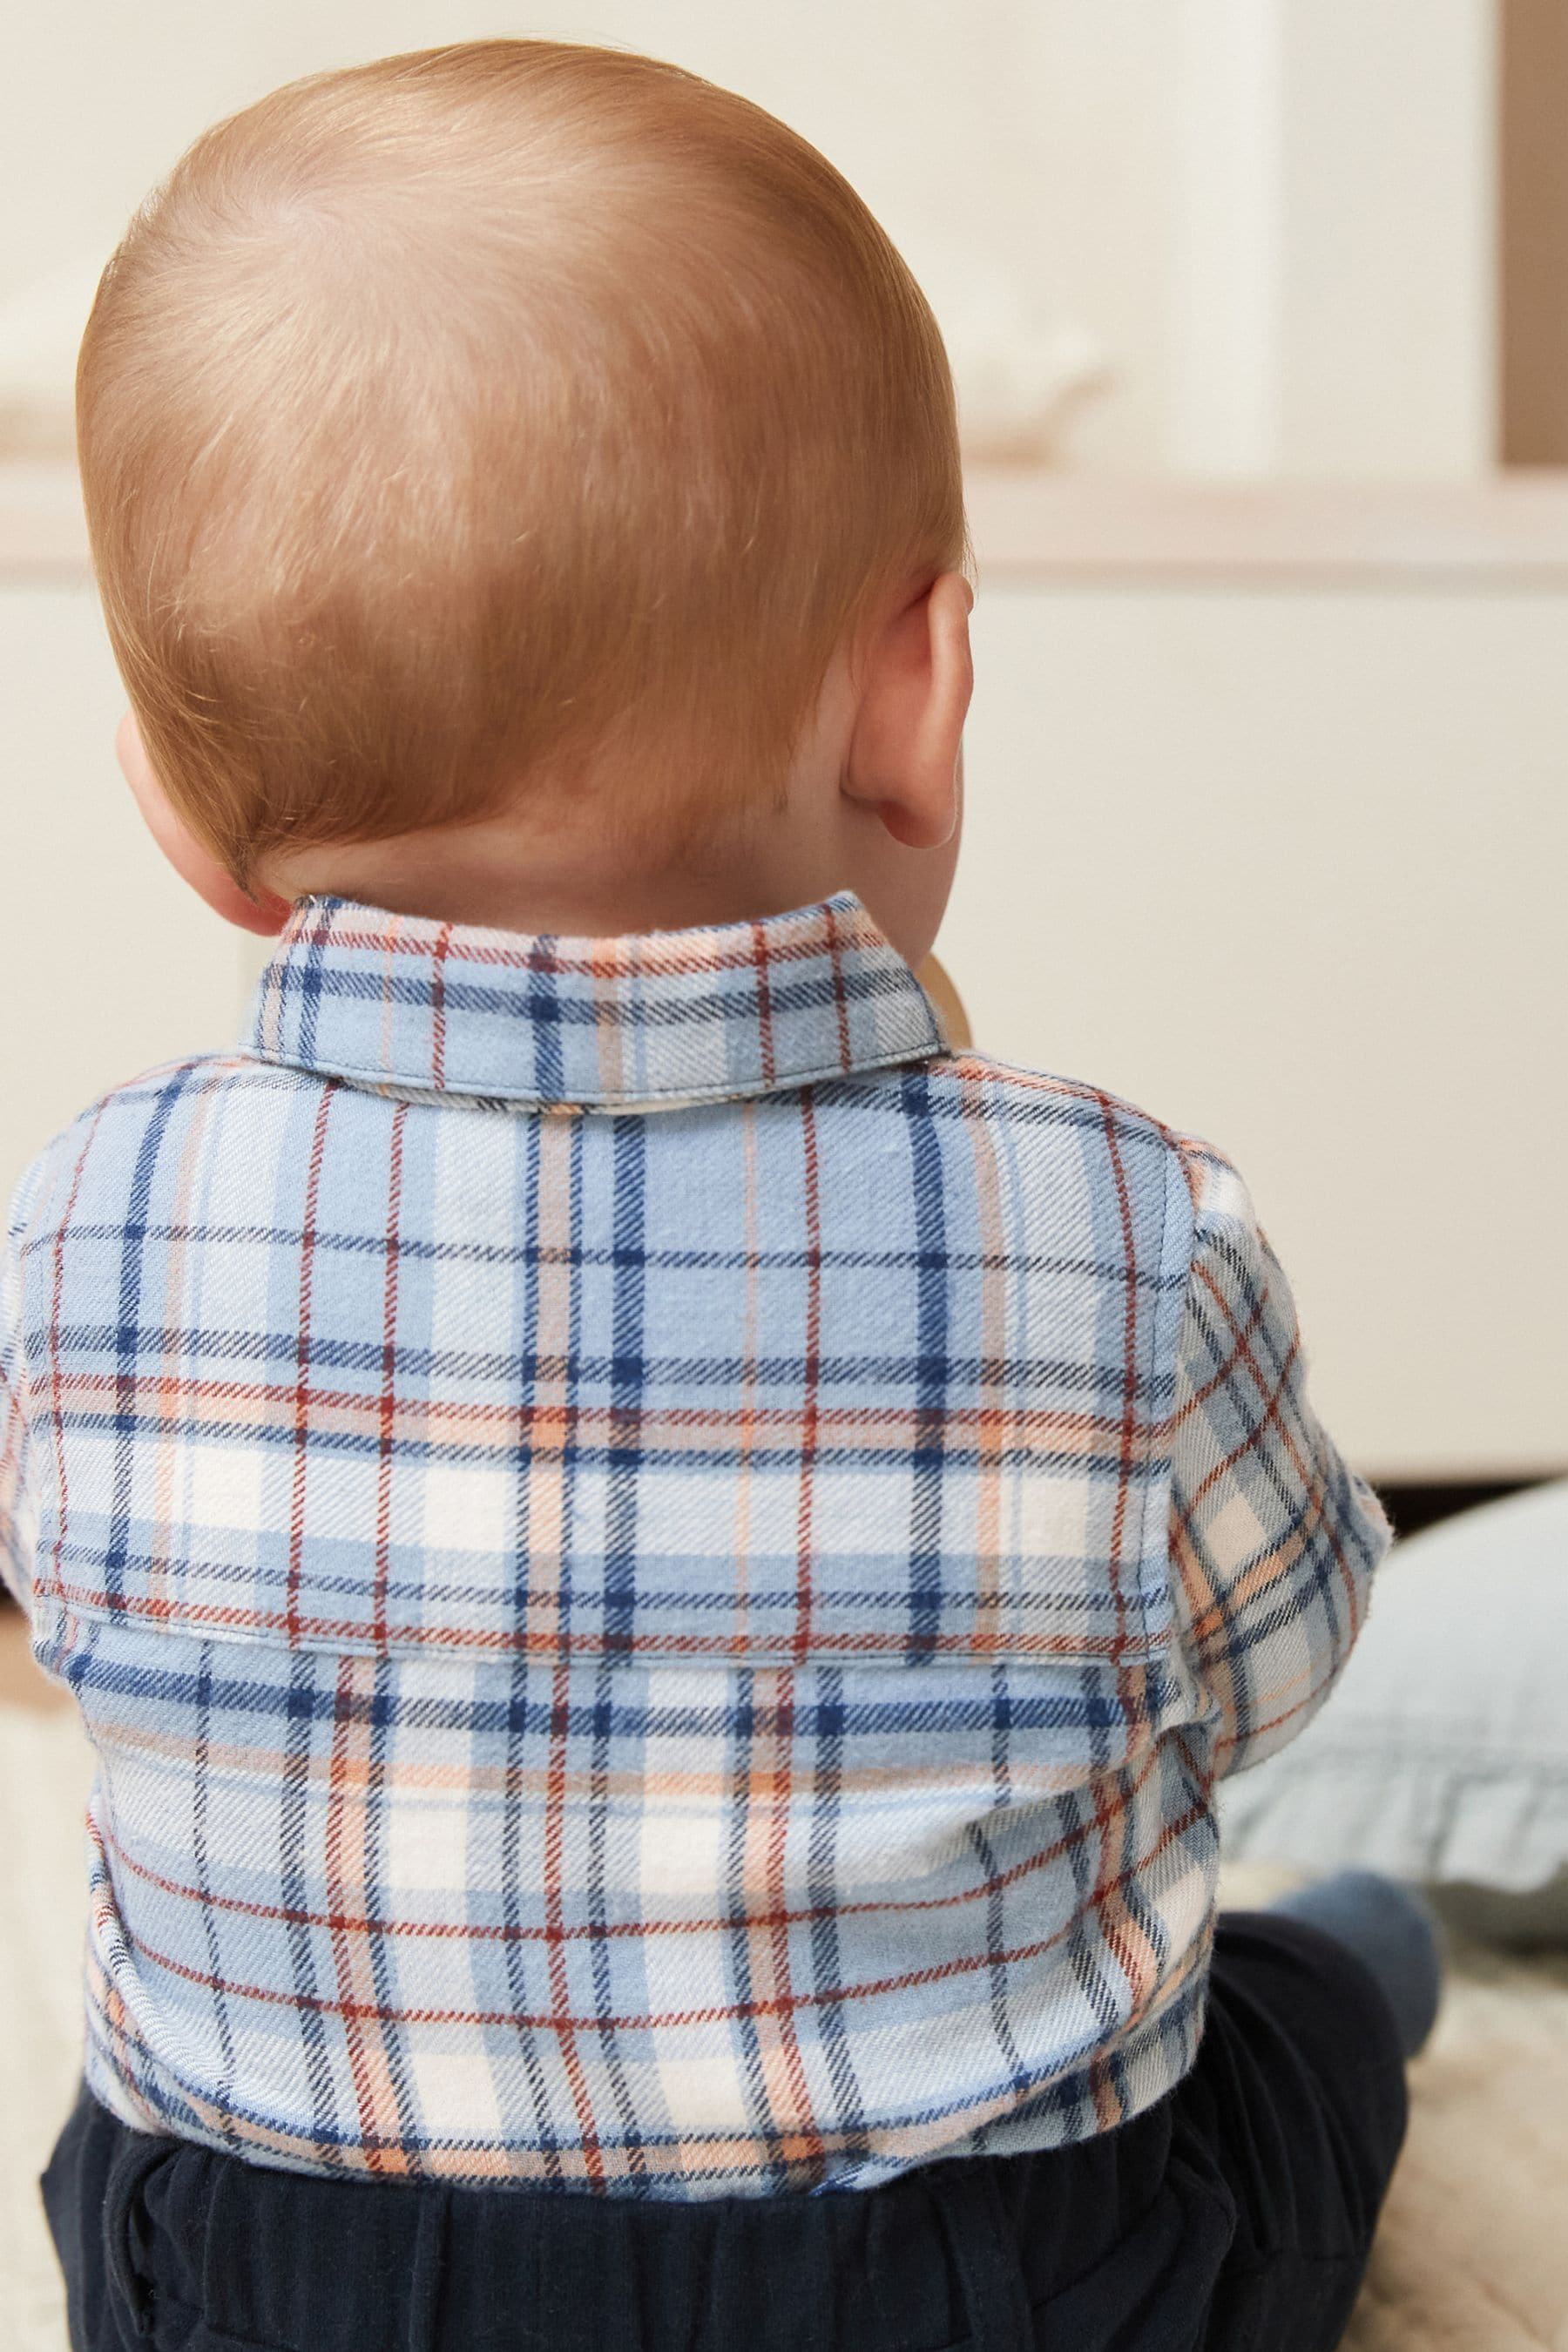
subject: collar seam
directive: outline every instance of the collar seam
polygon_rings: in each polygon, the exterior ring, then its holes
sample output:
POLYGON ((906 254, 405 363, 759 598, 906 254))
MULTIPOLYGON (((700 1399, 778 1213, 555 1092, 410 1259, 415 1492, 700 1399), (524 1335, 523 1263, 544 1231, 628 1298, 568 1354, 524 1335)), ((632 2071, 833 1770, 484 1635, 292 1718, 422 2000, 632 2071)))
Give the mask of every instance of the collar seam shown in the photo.
POLYGON ((742 1085, 703 1088, 688 1086, 651 1088, 624 1095, 552 1095, 436 1085, 387 1070, 376 1071, 332 1063, 304 1061, 253 1045, 247 1049, 248 1057, 261 1065, 350 1084, 378 1094, 390 1091, 438 1103, 506 1106, 521 1110, 577 1109, 611 1112, 665 1103, 700 1108, 786 1094, 831 1079, 851 1079, 942 1057, 952 1050, 945 1034, 934 1021, 930 1038, 905 1050, 890 1051, 871 1060, 826 1064, 742 1085))

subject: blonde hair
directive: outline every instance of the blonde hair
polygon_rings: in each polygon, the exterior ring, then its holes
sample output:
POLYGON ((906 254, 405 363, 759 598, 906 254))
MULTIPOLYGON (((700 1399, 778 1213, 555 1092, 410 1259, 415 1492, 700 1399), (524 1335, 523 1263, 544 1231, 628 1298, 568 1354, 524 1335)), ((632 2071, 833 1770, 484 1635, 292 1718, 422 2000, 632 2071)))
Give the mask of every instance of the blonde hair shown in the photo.
POLYGON ((755 106, 674 67, 628 53, 537 40, 493 40, 428 50, 294 82, 204 134, 141 210, 102 278, 78 364, 79 447, 96 570, 111 639, 152 763, 178 814, 242 882, 279 847, 376 839, 488 814, 513 795, 611 772, 630 781, 605 820, 637 828, 776 793, 837 647, 864 626, 881 597, 961 561, 964 530, 951 375, 933 317, 893 246, 845 180, 809 144, 755 106))

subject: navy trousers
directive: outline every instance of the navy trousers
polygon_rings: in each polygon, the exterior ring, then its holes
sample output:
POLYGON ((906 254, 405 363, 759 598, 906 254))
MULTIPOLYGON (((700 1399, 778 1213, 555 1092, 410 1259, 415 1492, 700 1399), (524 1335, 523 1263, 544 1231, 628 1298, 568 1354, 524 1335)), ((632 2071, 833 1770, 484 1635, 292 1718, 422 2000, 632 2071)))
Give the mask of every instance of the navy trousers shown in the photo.
POLYGON ((259 2168, 192 2144, 129 2132, 85 2094, 63 2134, 42 2186, 68 2285, 73 2352, 1331 2352, 1347 2324, 1406 2120, 1404 2067, 1393 2012, 1363 1964, 1320 1929, 1283 1916, 1236 1913, 1220 1920, 1207 2025, 1194 2070, 1165 2100, 1122 2127, 1062 2151, 931 2164, 870 2192, 688 2204, 322 2179, 259 2168))

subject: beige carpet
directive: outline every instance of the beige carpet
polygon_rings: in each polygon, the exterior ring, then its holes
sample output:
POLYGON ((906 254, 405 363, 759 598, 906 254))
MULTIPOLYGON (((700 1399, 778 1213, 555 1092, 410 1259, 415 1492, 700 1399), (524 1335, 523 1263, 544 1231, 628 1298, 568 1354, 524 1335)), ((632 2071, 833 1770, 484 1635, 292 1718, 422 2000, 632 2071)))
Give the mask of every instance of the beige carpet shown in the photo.
MULTIPOLYGON (((1371 2276, 1347 2344, 1353 2352, 1568 2352, 1568 1958, 1526 1964, 1464 1952, 1436 2036, 1414 2073, 1414 2127, 1386 2211, 1371 2276)), ((0 2341, 5 2352, 65 2352, 60 2295, 34 2182, 71 2095, 78 2063, 77 1971, 81 1902, 80 1812, 87 1780, 84 1748, 71 1716, 16 1703, 27 1686, 2 1654, 0 1658, 0 2341)), ((1237 1874, 1230 1899, 1253 1900, 1267 1890, 1258 1873, 1237 1874)))

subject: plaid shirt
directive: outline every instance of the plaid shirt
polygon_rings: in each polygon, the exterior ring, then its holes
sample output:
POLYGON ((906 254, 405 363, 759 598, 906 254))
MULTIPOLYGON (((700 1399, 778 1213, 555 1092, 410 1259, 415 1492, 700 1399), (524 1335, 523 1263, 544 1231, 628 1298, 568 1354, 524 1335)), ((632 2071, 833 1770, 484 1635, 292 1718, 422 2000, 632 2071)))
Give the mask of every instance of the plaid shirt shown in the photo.
POLYGON ((1215 1778, 1289 1738, 1321 1700, 1355 1635, 1386 1529, 1310 1413, 1289 1295, 1228 1164, 1096 1088, 948 1050, 920 984, 851 898, 761 922, 606 941, 527 938, 307 901, 271 959, 243 1050, 164 1067, 111 1092, 34 1164, 14 1209, 0 1334, 0 1537, 43 1663, 76 1694, 99 1759, 89 1819, 88 2079, 123 2119, 286 2168, 679 2198, 868 2186, 928 2158, 1079 2140, 1147 2106, 1183 2075, 1199 2036, 1215 1890, 1215 1778))

